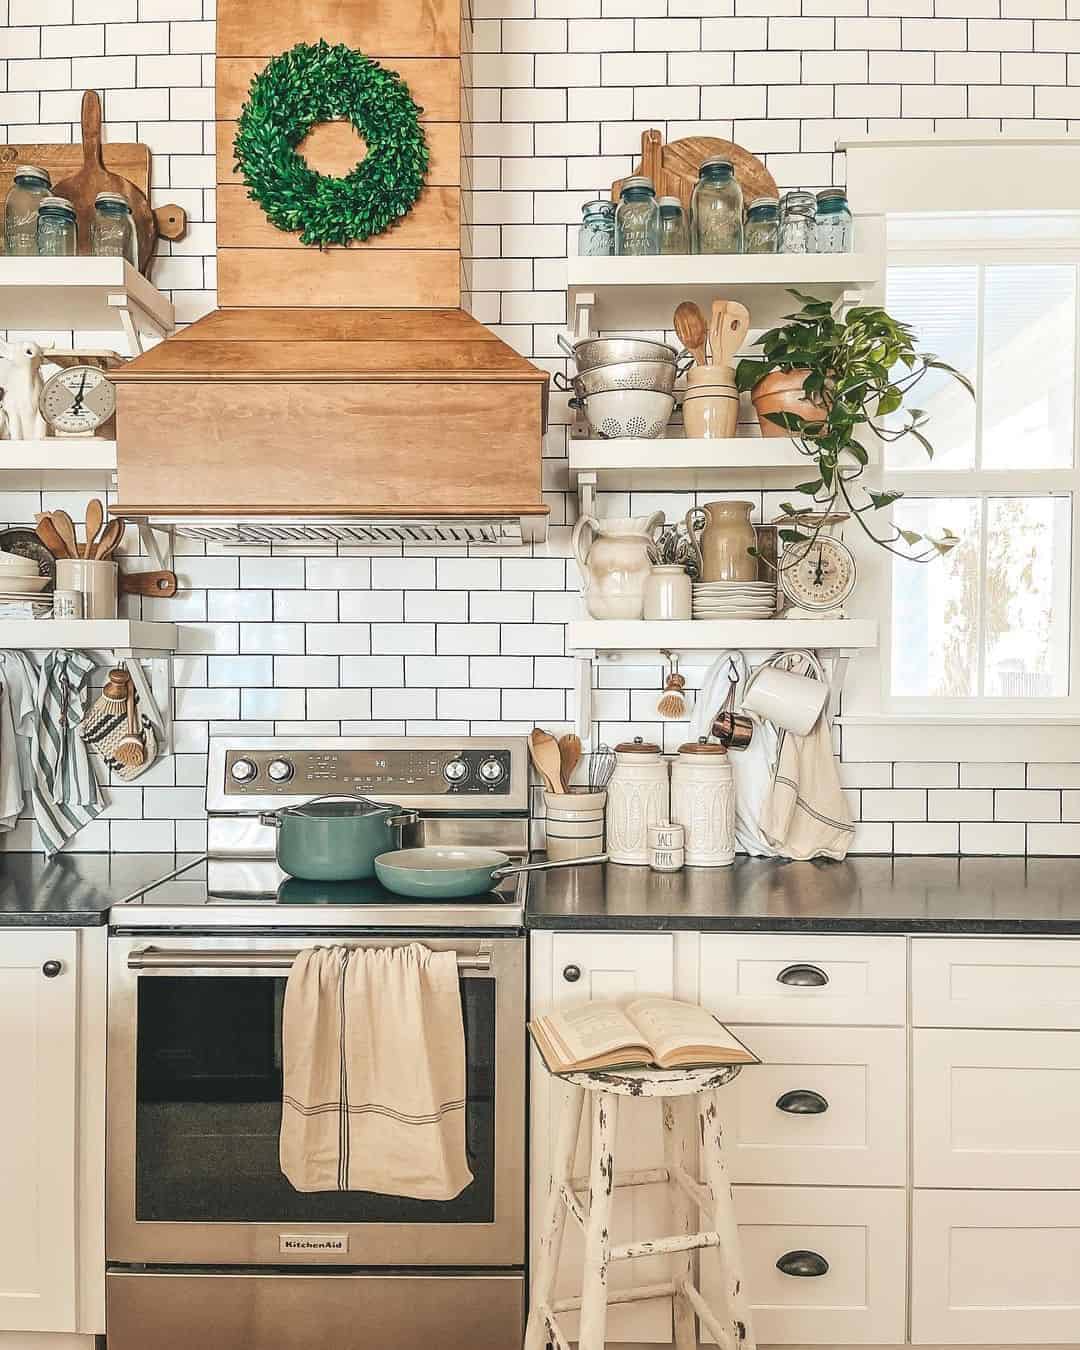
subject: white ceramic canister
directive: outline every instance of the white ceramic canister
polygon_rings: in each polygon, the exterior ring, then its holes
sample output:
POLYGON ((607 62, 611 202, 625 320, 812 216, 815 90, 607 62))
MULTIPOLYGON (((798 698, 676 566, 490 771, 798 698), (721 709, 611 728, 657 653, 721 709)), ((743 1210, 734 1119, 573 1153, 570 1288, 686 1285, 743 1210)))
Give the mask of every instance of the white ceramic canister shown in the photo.
POLYGON ((608 797, 606 818, 608 855, 612 862, 646 867, 650 862, 649 829, 668 819, 670 798, 668 766, 658 746, 638 737, 615 747, 616 765, 607 789, 608 797))
POLYGON ((545 828, 547 858, 552 861, 591 856, 603 852, 605 809, 607 794, 605 789, 597 792, 574 792, 563 794, 545 792, 546 820, 545 828))
POLYGON ((685 831, 683 826, 667 821, 649 829, 650 867, 653 871, 664 872, 675 872, 681 870, 685 863, 685 831))
POLYGON ((685 828, 685 858, 687 866, 716 867, 732 865, 735 854, 735 799, 733 775, 727 752, 724 747, 701 739, 681 746, 672 767, 671 782, 671 819, 685 828))
POLYGON ((643 619, 648 620, 689 620, 692 616, 692 582, 682 565, 655 564, 645 582, 643 601, 643 619))

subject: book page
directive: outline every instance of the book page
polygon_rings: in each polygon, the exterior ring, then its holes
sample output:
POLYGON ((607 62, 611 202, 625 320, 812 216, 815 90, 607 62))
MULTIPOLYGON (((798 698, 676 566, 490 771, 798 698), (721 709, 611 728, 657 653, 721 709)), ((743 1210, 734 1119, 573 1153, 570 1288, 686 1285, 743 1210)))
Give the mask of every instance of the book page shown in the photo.
POLYGON ((690 1047, 710 1052, 715 1051, 718 1062, 741 1062, 753 1058, 736 1038, 709 1012, 698 1005, 659 997, 636 999, 627 1005, 626 1014, 639 1030, 657 1061, 661 1062, 677 1052, 690 1047))
POLYGON ((570 1052, 573 1062, 587 1061, 623 1048, 637 1046, 641 1038, 638 1029, 617 1004, 605 1002, 590 1002, 561 1009, 544 1020, 556 1030, 570 1052))

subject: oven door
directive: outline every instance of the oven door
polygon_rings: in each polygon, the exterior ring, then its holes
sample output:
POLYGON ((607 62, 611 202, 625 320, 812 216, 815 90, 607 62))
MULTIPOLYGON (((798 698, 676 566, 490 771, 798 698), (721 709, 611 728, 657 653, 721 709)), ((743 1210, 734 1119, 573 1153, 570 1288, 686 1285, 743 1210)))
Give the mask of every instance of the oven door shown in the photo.
MULTIPOLYGON (((111 937, 109 994, 107 1258, 116 1263, 505 1267, 524 1265, 525 1039, 524 941, 520 936, 422 939, 432 950, 454 950, 459 958, 467 1060, 467 1147, 474 1180, 454 1201, 430 1202, 363 1192, 300 1193, 293 1189, 277 1165, 281 1106, 281 1016, 288 966, 299 948, 327 943, 327 936, 153 935, 145 931, 111 937)), ((388 946, 418 939, 400 936, 335 939, 351 945, 388 946)))

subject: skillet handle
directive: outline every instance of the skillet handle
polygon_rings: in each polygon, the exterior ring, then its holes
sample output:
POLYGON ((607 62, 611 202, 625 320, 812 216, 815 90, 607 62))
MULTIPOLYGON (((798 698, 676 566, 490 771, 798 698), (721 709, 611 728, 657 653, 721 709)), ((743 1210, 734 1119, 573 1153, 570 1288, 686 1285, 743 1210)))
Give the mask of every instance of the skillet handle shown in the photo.
POLYGON ((501 879, 507 876, 527 872, 551 870, 588 864, 603 863, 608 861, 608 855, 605 853, 584 857, 555 861, 546 861, 528 864, 508 865, 494 869, 491 875, 493 879, 501 879))

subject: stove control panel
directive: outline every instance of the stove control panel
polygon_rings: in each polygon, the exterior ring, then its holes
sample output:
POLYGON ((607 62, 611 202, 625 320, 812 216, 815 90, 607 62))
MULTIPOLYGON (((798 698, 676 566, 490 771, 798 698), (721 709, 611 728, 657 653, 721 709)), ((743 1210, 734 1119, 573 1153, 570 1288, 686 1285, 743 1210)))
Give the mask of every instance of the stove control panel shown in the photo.
POLYGON ((444 748, 388 749, 323 748, 294 750, 272 749, 238 749, 225 752, 225 797, 290 797, 345 793, 385 798, 400 804, 413 797, 507 797, 512 787, 512 752, 509 748, 448 745, 444 748))

